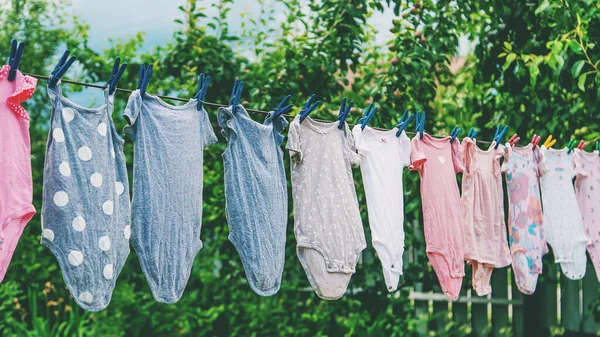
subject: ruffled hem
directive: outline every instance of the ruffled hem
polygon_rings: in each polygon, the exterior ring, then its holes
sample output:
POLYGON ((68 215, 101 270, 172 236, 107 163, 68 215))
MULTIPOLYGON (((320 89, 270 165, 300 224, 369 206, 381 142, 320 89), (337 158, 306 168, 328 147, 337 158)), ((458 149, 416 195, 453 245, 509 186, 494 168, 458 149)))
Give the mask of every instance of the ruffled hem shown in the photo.
MULTIPOLYGON (((28 114, 24 108, 20 104, 33 96, 38 80, 33 77, 24 75, 19 71, 17 69, 15 91, 11 95, 7 97, 6 102, 10 109, 18 116, 26 120, 30 120, 28 114)), ((10 65, 4 65, 0 71, 0 81, 7 77, 10 70, 10 65)))

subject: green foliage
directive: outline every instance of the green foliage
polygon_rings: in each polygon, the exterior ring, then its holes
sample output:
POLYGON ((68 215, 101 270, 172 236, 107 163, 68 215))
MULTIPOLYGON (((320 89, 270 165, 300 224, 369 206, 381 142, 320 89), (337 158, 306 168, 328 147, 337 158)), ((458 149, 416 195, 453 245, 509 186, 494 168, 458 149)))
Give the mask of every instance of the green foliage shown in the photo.
MULTIPOLYGON (((313 92, 325 103, 312 115, 332 121, 343 96, 356 102, 348 121, 355 122, 370 101, 382 106, 370 124, 390 128, 405 109, 428 110, 427 131, 445 135, 453 125, 481 128, 481 139, 490 139, 497 123, 507 124, 523 137, 552 133, 562 147, 572 135, 589 141, 600 139, 598 104, 600 50, 594 45, 600 36, 600 6, 593 0, 573 2, 544 0, 537 7, 525 6, 519 0, 482 2, 478 1, 330 0, 256 0, 260 15, 241 14, 241 33, 233 33, 228 26, 233 0, 213 2, 188 0, 180 9, 184 17, 169 43, 143 54, 144 33, 126 41, 111 40, 108 48, 99 52, 88 47, 88 25, 67 16, 67 4, 40 0, 12 0, 11 5, 0 9, 0 44, 7 46, 13 37, 28 41, 21 67, 22 71, 46 75, 53 66, 54 58, 67 46, 79 59, 65 78, 104 83, 117 55, 130 64, 119 86, 135 89, 141 62, 155 65, 148 91, 186 98, 193 94, 200 71, 213 77, 207 96, 209 102, 227 102, 234 79, 245 80, 244 104, 253 108, 269 110, 290 93, 297 110, 313 92), (394 36, 384 49, 374 43, 377 32, 366 21, 389 6, 397 15, 389 27, 394 36), (461 34, 475 47, 466 58, 456 57, 461 34), (284 9, 283 14, 272 10, 275 5, 284 9)), ((68 293, 53 254, 39 243, 40 219, 36 215, 26 229, 4 282, 0 286, 0 335, 5 336, 226 336, 233 335, 256 336, 284 335, 297 336, 413 336, 437 316, 416 314, 408 294, 413 287, 426 291, 440 288, 425 260, 418 175, 405 173, 406 247, 414 248, 415 253, 405 265, 402 284, 397 292, 388 295, 373 246, 367 247, 350 285, 350 293, 337 301, 322 301, 315 296, 296 257, 292 211, 289 216, 286 262, 281 291, 273 297, 261 298, 252 292, 245 279, 243 268, 233 245, 227 240, 222 159, 224 140, 206 150, 204 167, 203 248, 197 257, 184 296, 176 305, 166 305, 155 302, 133 251, 118 280, 110 307, 99 313, 87 313, 76 306, 68 293)), ((42 80, 32 100, 26 103, 31 116, 32 157, 35 207, 41 209, 42 173, 48 125, 48 98, 42 80)), ((120 114, 129 95, 118 92, 114 117, 118 130, 125 124, 120 114)), ((365 198, 359 173, 356 169, 356 185, 364 224, 368 223, 365 198)), ((449 321, 446 336, 469 335, 470 327, 449 321)), ((130 140, 124 145, 128 163, 132 164, 132 148, 130 140)), ((215 124, 217 109, 207 106, 211 119, 215 124)), ((67 95, 82 88, 64 85, 67 95)), ((0 49, 0 57, 6 57, 7 49, 0 49)), ((368 242, 371 233, 365 225, 368 242)), ((464 287, 471 286, 467 276, 464 287)))

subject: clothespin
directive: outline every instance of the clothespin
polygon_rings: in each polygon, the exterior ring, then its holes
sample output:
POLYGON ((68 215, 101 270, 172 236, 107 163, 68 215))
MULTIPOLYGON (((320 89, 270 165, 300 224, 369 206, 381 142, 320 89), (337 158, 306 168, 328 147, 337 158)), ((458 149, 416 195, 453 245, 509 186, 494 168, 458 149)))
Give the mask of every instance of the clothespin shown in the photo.
POLYGON ((201 73, 198 78, 198 82, 197 89, 195 93, 194 98, 197 99, 197 110, 200 111, 202 110, 205 97, 207 92, 208 86, 211 80, 210 76, 206 76, 202 73, 201 73))
POLYGON ((415 115, 416 114, 412 114, 407 117, 407 115, 409 111, 410 110, 406 109, 402 117, 396 127, 398 130, 396 133, 396 137, 399 137, 404 129, 406 128, 412 119, 414 119, 415 115))
POLYGON ((109 95, 111 95, 116 91, 117 85, 125 70, 127 66, 127 63, 123 63, 119 68, 120 60, 120 59, 121 58, 117 57, 114 62, 113 68, 111 74, 111 76, 107 84, 109 91, 109 95))
POLYGON ((232 113, 235 113, 241 97, 244 84, 244 82, 236 79, 233 87, 229 102, 229 106, 233 107, 232 108, 232 113))
POLYGON ((450 142, 453 143, 453 142, 460 133, 461 133, 462 129, 457 126, 455 126, 451 132, 450 135, 451 137, 450 142))
POLYGON ((504 126, 504 128, 502 128, 502 125, 498 125, 493 140, 496 143, 494 148, 497 149, 500 144, 502 143, 502 139, 504 138, 507 133, 508 129, 508 126, 504 126))
POLYGON ((291 95, 287 95, 274 109, 273 118, 274 118, 278 117, 287 112, 295 105, 292 104, 288 104, 290 99, 291 99, 291 95))
POLYGON ((536 134, 534 134, 532 138, 531 144, 532 144, 534 148, 537 147, 540 140, 540 136, 539 136, 536 134))
POLYGON ((361 126, 361 129, 364 129, 365 127, 374 115, 378 109, 378 107, 374 107, 374 103, 370 103, 369 105, 364 112, 361 118, 359 119, 358 124, 362 125, 361 126))
POLYGON ((549 135, 545 141, 543 145, 545 147, 548 149, 549 149, 556 143, 556 139, 554 139, 553 140, 552 135, 549 135))
POLYGON ((577 142, 575 140, 571 139, 567 145, 568 151, 568 153, 571 153, 574 149, 577 144, 577 142))
POLYGON ((416 115, 416 132, 419 134, 420 138, 421 139, 422 139, 424 131, 424 126, 426 117, 426 113, 425 111, 419 112, 417 110, 416 115))
POLYGON ((298 122, 302 123, 305 118, 314 110, 320 105, 321 101, 319 101, 312 103, 316 96, 315 94, 312 94, 305 104, 299 114, 300 116, 300 121, 298 122))
POLYGON ((142 64, 140 70, 138 82, 138 87, 137 87, 140 91, 140 96, 143 101, 143 97, 144 98, 152 71, 153 66, 154 65, 150 64, 147 66, 144 64, 142 64))
POLYGON ((51 88, 55 86, 63 75, 64 75, 69 68, 74 62, 76 58, 74 55, 68 58, 69 54, 69 50, 66 50, 61 57, 59 61, 50 75, 48 81, 48 86, 51 88))
POLYGON ((511 146, 514 146, 520 139, 517 134, 513 134, 513 136, 511 136, 511 137, 508 142, 509 142, 511 146))
POLYGON ((352 100, 346 107, 346 98, 343 98, 340 108, 338 116, 339 125, 338 126, 339 129, 343 129, 344 123, 347 118, 354 103, 352 100))
POLYGON ((8 65, 10 66, 10 70, 7 79, 12 82, 16 77, 17 70, 18 70, 21 59, 25 44, 26 43, 22 42, 17 46, 17 41, 13 39, 11 44, 11 48, 8 65))
POLYGON ((577 146, 578 149, 582 151, 584 150, 587 145, 587 143, 585 141, 581 140, 577 146))
POLYGON ((479 132, 479 130, 477 130, 472 127, 471 127, 468 133, 467 137, 473 139, 475 139, 476 136, 479 132))

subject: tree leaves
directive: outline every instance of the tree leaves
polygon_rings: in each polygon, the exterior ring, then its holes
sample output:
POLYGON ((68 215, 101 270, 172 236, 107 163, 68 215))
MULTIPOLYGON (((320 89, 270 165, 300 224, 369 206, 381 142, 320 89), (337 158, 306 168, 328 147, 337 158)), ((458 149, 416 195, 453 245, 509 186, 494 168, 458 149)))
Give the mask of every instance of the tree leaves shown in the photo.
POLYGON ((571 75, 574 77, 572 78, 577 78, 581 72, 586 62, 585 60, 577 60, 573 65, 571 69, 571 75))

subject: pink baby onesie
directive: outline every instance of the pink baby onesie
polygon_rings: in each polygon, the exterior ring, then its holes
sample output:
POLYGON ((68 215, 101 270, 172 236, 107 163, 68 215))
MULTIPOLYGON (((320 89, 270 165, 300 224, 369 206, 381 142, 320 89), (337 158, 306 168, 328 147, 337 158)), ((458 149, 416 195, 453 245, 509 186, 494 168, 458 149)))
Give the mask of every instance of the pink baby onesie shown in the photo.
POLYGON ((464 274, 464 253, 463 226, 461 222, 461 206, 456 174, 463 171, 459 141, 450 142, 450 137, 438 139, 425 133, 421 139, 418 134, 411 140, 411 163, 409 170, 418 170, 421 180, 421 191, 426 249, 427 256, 438 278, 443 292, 452 300, 456 300, 459 295, 464 274))
POLYGON ((30 155, 29 118, 27 113, 19 104, 30 98, 33 94, 38 80, 29 76, 25 76, 17 70, 15 80, 11 82, 7 78, 11 67, 5 64, 0 71, 0 225, 0 283, 4 278, 9 264, 25 226, 36 212, 32 204, 33 192, 32 173, 30 155))
POLYGON ((584 227, 585 233, 588 238, 587 250, 594 266, 598 280, 600 281, 600 155, 597 151, 587 152, 576 149, 574 154, 574 158, 575 169, 577 176, 575 183, 576 194, 580 210, 583 216, 584 227))
POLYGON ((501 268, 510 265, 511 261, 507 238, 507 232, 504 217, 504 199, 501 173, 499 159, 504 155, 504 148, 500 144, 496 150, 494 142, 487 151, 481 150, 471 138, 463 138, 463 152, 464 170, 462 184, 462 195, 461 199, 465 246, 465 260, 472 265, 472 275, 473 287, 479 297, 491 293, 490 280, 493 268, 501 268))
POLYGON ((544 157, 539 148, 530 144, 524 147, 512 147, 507 142, 504 162, 501 170, 506 173, 507 187, 509 199, 509 241, 511 249, 512 263, 516 284, 519 290, 525 294, 533 294, 537 283, 538 275, 542 273, 542 256, 548 252, 543 225, 543 218, 538 178, 546 172, 544 157))

